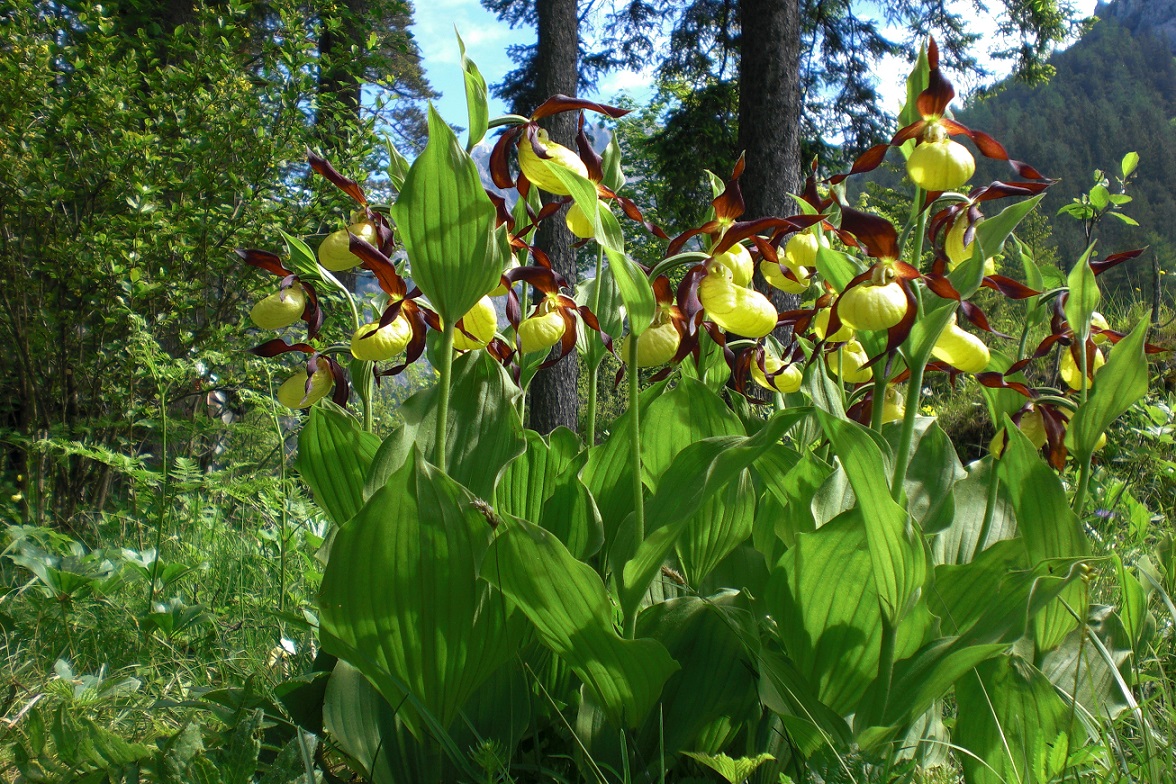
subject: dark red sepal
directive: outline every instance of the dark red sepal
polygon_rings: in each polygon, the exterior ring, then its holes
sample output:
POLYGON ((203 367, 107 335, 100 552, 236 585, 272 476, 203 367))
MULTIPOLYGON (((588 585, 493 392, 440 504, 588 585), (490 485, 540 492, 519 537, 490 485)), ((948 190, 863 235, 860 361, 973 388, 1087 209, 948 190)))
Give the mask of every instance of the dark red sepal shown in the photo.
POLYGON ((1020 300, 1038 295, 1042 293, 1016 280, 1000 275, 993 275, 983 278, 982 286, 998 291, 1010 299, 1020 300))
POLYGON ((489 167, 493 184, 501 189, 510 189, 516 186, 511 175, 509 163, 509 151, 519 135, 523 133, 526 126, 520 125, 509 128, 500 135, 491 152, 489 167))
POLYGON ((368 203, 363 190, 357 182, 342 175, 324 158, 319 156, 307 148, 307 158, 313 170, 322 176, 361 205, 366 207, 368 203))
POLYGON ((1113 254, 1104 259, 1090 262, 1091 269, 1096 276, 1124 262, 1138 257, 1148 249, 1143 248, 1125 251, 1113 254))
POLYGON ((853 244, 862 247, 870 257, 895 259, 899 258, 898 235, 896 229, 890 221, 884 218, 858 211, 842 203, 841 207, 842 217, 839 235, 844 241, 848 233, 850 240, 857 240, 853 244))
POLYGON ((587 110, 602 114, 616 120, 628 114, 631 110, 572 97, 562 94, 556 94, 545 101, 532 112, 531 119, 536 120, 559 113, 574 110, 587 110))
POLYGON ((295 351, 307 354, 313 354, 315 351, 314 347, 306 343, 287 344, 282 338, 274 338, 264 343, 249 350, 249 353, 262 357, 268 358, 280 355, 288 352, 295 351))
POLYGON ((294 273, 284 267, 279 256, 271 252, 257 249, 236 249, 237 255, 248 264, 283 278, 294 273))

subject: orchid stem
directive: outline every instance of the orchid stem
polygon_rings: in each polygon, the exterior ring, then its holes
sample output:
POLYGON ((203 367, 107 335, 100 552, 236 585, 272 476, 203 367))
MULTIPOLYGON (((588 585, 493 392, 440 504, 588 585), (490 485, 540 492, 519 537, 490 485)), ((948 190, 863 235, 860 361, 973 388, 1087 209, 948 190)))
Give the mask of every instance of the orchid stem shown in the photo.
MULTIPOLYGON (((1072 509, 1078 516, 1082 515, 1091 478, 1092 454, 1086 454, 1081 464, 1078 484, 1073 501, 1072 509)), ((1086 404, 1089 392, 1088 358, 1085 341, 1079 351, 1079 367, 1081 374, 1080 400, 1082 405, 1086 404)))
POLYGON ((456 319, 445 319, 439 355, 439 392, 434 449, 436 466, 444 473, 447 469, 447 451, 446 446, 451 372, 452 374, 453 350, 456 319))
POLYGON ((871 412, 871 429, 881 433, 883 424, 883 412, 885 401, 887 378, 887 369, 881 367, 881 363, 875 366, 875 373, 871 412))
MULTIPOLYGON (((585 429, 585 441, 589 447, 595 446, 599 369, 603 356, 598 361, 594 362, 589 371, 587 411, 585 429)), ((603 268, 603 247, 598 244, 595 283, 592 301, 592 313, 598 317, 601 297, 601 284, 603 268)))
MULTIPOLYGON (((639 543, 644 541, 645 525, 643 495, 643 485, 641 475, 641 446, 639 400, 638 340, 636 334, 630 333, 628 357, 629 385, 629 398, 628 405, 631 446, 631 468, 633 475, 634 513, 635 517, 634 530, 635 541, 639 543)), ((623 631, 625 638, 632 639, 635 635, 636 611, 625 616, 623 623, 623 631)))
POLYGON ((910 461, 914 431, 915 419, 920 408, 924 371, 926 367, 921 364, 910 369, 910 376, 908 384, 902 428, 891 487, 891 496, 896 502, 901 500, 904 489, 904 481, 910 461))
POLYGON ((985 543, 990 533, 995 514, 995 510, 999 497, 999 478, 996 458, 992 458, 986 501, 985 513, 972 557, 973 559, 983 551, 985 543))

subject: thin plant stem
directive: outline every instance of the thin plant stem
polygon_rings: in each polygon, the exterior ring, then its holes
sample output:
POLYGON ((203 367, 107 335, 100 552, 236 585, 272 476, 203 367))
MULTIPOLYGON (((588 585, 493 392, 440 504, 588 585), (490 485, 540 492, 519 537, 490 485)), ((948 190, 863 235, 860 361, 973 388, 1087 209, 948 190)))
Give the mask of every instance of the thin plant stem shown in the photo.
MULTIPOLYGON (((1089 489, 1092 463, 1092 454, 1086 454, 1080 466, 1078 483, 1072 505, 1073 510, 1077 515, 1082 516, 1089 489)), ((1081 406, 1086 404, 1089 392, 1089 386, 1087 353, 1085 343, 1079 352, 1079 367, 1081 375, 1081 385, 1080 394, 1081 406)))
MULTIPOLYGON (((641 475, 641 448, 639 402, 640 387, 638 365, 638 342, 635 335, 630 333, 628 357, 629 387, 628 411, 630 428, 631 468, 633 476, 634 512, 635 517, 634 534, 636 543, 644 541, 645 524, 643 494, 643 485, 641 475)), ((624 617, 623 630, 625 638, 632 639, 635 635, 636 611, 624 617)))
POLYGON ((904 483, 911 455, 915 421, 920 406, 925 365, 921 364, 910 369, 902 428, 898 450, 896 454, 893 476, 891 486, 891 496, 896 502, 902 498, 904 483))
MULTIPOLYGON (((587 410, 585 429, 585 441, 589 447, 595 446, 599 369, 603 356, 600 360, 596 361, 589 370, 587 410)), ((603 247, 598 244, 597 253, 595 284, 592 301, 592 313, 598 317, 601 297, 601 284, 603 268, 603 247)))
POLYGON ((155 593, 161 555, 163 532, 166 523, 167 503, 169 490, 168 439, 167 395, 165 386, 161 383, 153 362, 149 362, 151 372, 156 383, 160 398, 161 444, 161 468, 162 476, 159 507, 156 525, 154 550, 155 551, 147 593, 145 613, 150 613, 155 593))
POLYGON ((455 320, 445 319, 439 355, 439 392, 434 449, 435 453, 435 464, 444 473, 447 469, 446 441, 447 439, 448 413, 450 394, 450 382, 452 370, 454 337, 455 333, 455 320))
POLYGON ((999 492, 999 479, 996 462, 996 458, 993 458, 991 466, 986 500, 985 513, 973 557, 974 558, 983 550, 983 546, 990 533, 995 514, 995 509, 999 492))
MULTIPOLYGON (((284 612, 285 606, 287 578, 287 554, 288 504, 285 495, 287 475, 286 468, 286 451, 284 445, 284 434, 275 408, 270 407, 271 418, 278 441, 279 463, 281 498, 281 509, 279 539, 280 554, 279 571, 279 588, 278 607, 279 613, 284 612)), ((268 363, 265 368, 271 399, 276 399, 274 393, 271 373, 268 363)))
POLYGON ((885 400, 888 370, 879 364, 875 365, 875 370, 871 414, 871 428, 880 434, 883 424, 883 412, 885 400))

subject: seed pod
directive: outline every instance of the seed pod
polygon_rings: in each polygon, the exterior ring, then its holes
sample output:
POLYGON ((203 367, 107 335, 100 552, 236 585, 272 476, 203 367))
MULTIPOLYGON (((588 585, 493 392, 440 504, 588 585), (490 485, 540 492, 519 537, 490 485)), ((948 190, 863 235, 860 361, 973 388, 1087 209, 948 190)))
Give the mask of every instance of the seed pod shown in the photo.
POLYGON ((766 355, 763 360, 767 373, 760 369, 758 362, 751 365, 751 375, 756 384, 766 389, 783 393, 790 393, 798 391, 803 381, 803 374, 799 365, 795 363, 790 364, 786 367, 781 359, 771 355, 766 355), (767 377, 768 374, 777 374, 769 381, 767 377))
POLYGON ((332 388, 334 379, 330 369, 323 364, 311 377, 311 387, 309 392, 306 391, 306 385, 307 377, 305 372, 299 372, 285 381, 279 388, 276 394, 278 402, 290 409, 306 409, 324 397, 332 388))
POLYGON ((573 151, 551 140, 546 130, 538 129, 536 133, 539 145, 550 158, 543 159, 536 154, 529 139, 524 135, 518 149, 518 160, 521 171, 532 184, 541 189, 557 195, 566 196, 571 194, 558 177, 551 171, 550 167, 561 167, 587 178, 588 174, 586 166, 573 151))
POLYGON ((379 328, 378 323, 369 323, 362 326, 354 333, 351 342, 351 353, 356 359, 376 362, 388 360, 405 350, 412 338, 412 326, 404 316, 399 316, 384 328, 379 328))
MULTIPOLYGON (((652 326, 638 336, 637 351, 637 366, 643 368, 663 365, 673 359, 678 350, 681 338, 673 323, 667 320, 663 323, 652 326)), ((627 360, 631 335, 627 335, 621 340, 618 352, 622 359, 627 360)))
POLYGON ((291 287, 271 294, 254 305, 250 313, 250 318, 257 327, 264 329, 281 329, 294 323, 300 319, 306 305, 306 296, 301 286, 296 283, 291 287))
POLYGON ((462 323, 464 330, 474 336, 474 338, 467 337, 461 330, 454 330, 454 348, 463 351, 474 350, 483 348, 493 339, 497 329, 497 315, 492 298, 488 295, 483 297, 463 316, 462 323))
POLYGON ((524 354, 547 350, 559 343, 566 330, 566 326, 562 314, 557 310, 552 310, 546 313, 524 319, 519 325, 517 330, 521 350, 524 354))
POLYGON ((323 267, 332 272, 345 271, 359 265, 363 260, 349 251, 350 241, 349 232, 373 245, 378 245, 379 241, 375 226, 370 221, 362 221, 351 224, 345 229, 341 229, 330 234, 323 240, 318 249, 318 258, 323 267))
POLYGON ((971 152, 963 145, 948 138, 937 141, 925 141, 917 145, 906 163, 907 172, 913 182, 920 187, 929 192, 956 190, 966 183, 975 172, 975 161, 971 152))

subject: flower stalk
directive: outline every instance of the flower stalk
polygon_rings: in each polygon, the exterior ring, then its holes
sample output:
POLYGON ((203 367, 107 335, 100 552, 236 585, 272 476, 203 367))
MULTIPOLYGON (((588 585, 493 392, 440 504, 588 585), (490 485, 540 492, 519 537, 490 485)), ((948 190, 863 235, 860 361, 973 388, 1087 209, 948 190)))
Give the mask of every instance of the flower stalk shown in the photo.
MULTIPOLYGON (((631 461, 634 501, 634 541, 639 543, 645 540, 645 523, 643 493, 644 489, 641 474, 641 438, 640 434, 638 340, 633 335, 628 342, 628 351, 629 395, 628 406, 630 431, 631 461)), ((623 618, 623 634, 626 639, 633 639, 635 635, 636 611, 623 618)))
POLYGON ((436 466, 444 473, 447 469, 447 425, 450 396, 450 383, 452 371, 455 320, 446 320, 443 326, 441 345, 439 351, 439 391, 434 448, 436 466))

